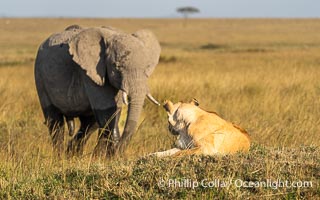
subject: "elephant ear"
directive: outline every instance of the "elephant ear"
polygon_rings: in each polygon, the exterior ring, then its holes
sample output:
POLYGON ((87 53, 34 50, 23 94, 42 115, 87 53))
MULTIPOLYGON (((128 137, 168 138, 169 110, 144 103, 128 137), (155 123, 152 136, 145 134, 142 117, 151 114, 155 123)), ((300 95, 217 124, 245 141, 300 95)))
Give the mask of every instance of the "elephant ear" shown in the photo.
POLYGON ((87 75, 98 85, 103 86, 105 82, 106 69, 105 62, 105 43, 104 38, 101 33, 98 29, 91 28, 86 30, 82 31, 70 40, 69 45, 69 53, 73 56, 73 60, 84 70, 85 70, 87 75))
POLYGON ((160 54, 161 52, 161 48, 159 43, 156 37, 150 30, 145 29, 137 31, 133 34, 131 34, 135 37, 136 37, 142 41, 145 47, 146 51, 148 55, 144 58, 147 60, 148 65, 146 69, 145 68, 145 73, 147 76, 148 77, 151 75, 159 61, 160 54))

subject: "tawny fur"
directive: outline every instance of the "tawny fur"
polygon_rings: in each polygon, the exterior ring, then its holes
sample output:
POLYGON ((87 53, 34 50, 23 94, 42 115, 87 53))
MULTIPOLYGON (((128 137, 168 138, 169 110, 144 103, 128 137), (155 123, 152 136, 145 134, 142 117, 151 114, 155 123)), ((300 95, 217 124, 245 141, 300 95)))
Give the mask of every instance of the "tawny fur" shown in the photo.
POLYGON ((250 140, 246 131, 240 127, 223 119, 215 113, 206 111, 198 107, 198 102, 191 101, 190 103, 183 103, 179 102, 174 104, 170 101, 166 101, 164 107, 168 114, 169 119, 168 120, 174 131, 179 133, 179 135, 186 134, 192 138, 193 148, 189 149, 184 149, 173 154, 174 156, 189 155, 196 154, 211 155, 222 154, 220 155, 231 154, 238 152, 245 152, 249 151, 250 145, 250 140))

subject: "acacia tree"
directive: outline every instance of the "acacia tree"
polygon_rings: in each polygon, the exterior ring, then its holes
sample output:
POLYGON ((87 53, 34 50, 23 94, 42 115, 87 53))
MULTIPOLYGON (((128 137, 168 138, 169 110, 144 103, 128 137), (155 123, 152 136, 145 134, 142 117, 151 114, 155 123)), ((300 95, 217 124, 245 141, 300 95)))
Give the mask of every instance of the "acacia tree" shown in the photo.
POLYGON ((187 22, 187 20, 190 14, 192 14, 199 13, 200 11, 200 10, 194 7, 187 6, 189 7, 181 7, 176 9, 177 12, 182 14, 185 20, 184 26, 186 26, 187 22))
POLYGON ((176 12, 177 10, 177 12, 182 14, 186 20, 190 14, 199 13, 200 11, 200 10, 194 7, 192 7, 188 6, 190 7, 185 7, 177 8, 176 12))

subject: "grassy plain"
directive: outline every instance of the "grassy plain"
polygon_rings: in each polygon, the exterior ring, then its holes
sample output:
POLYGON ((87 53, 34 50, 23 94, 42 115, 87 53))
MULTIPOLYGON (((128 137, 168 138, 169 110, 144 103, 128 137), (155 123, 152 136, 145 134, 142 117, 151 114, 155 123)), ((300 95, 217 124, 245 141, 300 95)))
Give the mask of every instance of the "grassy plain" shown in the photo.
POLYGON ((182 20, 168 19, 0 19, 0 190, 0 198, 58 199, 83 198, 197 198, 238 199, 251 198, 274 199, 299 199, 320 198, 320 152, 320 19, 209 19, 189 20, 185 27, 182 20), (161 101, 168 99, 175 101, 182 100, 186 101, 194 97, 200 102, 200 106, 207 110, 215 111, 228 120, 237 123, 248 131, 252 139, 253 145, 250 154, 219 157, 192 157, 173 159, 140 158, 148 153, 170 148, 174 140, 167 130, 165 111, 146 101, 141 124, 126 152, 124 157, 112 160, 92 160, 91 155, 97 135, 91 136, 83 157, 70 159, 56 159, 52 153, 50 139, 46 129, 35 89, 33 74, 33 65, 38 45, 53 32, 58 32, 71 24, 79 24, 83 26, 113 26, 129 32, 144 28, 153 30, 161 43, 162 51, 160 62, 149 81, 150 87, 154 96, 161 101), (232 181, 239 179, 246 181, 286 180, 291 181, 312 181, 312 187, 299 188, 237 187, 234 183, 227 187, 198 188, 164 186, 158 185, 159 181, 168 179, 200 181, 206 178, 210 180, 217 179, 232 181))

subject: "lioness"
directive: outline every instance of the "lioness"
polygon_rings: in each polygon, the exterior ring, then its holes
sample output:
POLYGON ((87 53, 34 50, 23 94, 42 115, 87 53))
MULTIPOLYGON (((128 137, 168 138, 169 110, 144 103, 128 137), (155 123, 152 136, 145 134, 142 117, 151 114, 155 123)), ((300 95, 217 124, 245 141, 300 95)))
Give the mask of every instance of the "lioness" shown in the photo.
POLYGON ((211 155, 222 154, 220 155, 228 154, 232 154, 240 151, 244 152, 249 151, 250 145, 250 140, 246 131, 238 126, 223 119, 214 112, 208 112, 198 107, 199 104, 197 100, 193 99, 190 103, 185 103, 179 102, 175 104, 168 100, 164 102, 164 107, 168 115, 169 129, 171 133, 178 136, 177 140, 175 144, 177 148, 171 149, 167 151, 154 153, 158 156, 168 156, 172 155, 175 156, 197 154, 211 155))

